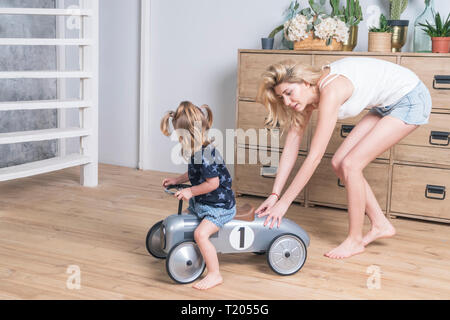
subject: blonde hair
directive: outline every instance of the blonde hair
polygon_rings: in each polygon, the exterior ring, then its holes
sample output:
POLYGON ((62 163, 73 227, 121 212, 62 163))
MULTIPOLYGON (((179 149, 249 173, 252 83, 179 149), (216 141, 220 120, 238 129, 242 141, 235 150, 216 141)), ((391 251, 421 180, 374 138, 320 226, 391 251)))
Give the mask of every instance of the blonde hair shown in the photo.
POLYGON ((181 153, 183 157, 187 158, 192 155, 203 147, 208 145, 213 141, 207 138, 207 132, 211 127, 213 120, 212 112, 208 105, 202 105, 200 108, 188 101, 181 102, 176 111, 168 111, 161 121, 160 128, 163 134, 167 136, 171 136, 170 127, 170 123, 171 121, 174 130, 182 129, 179 139, 181 146, 181 153), (189 133, 188 137, 184 136, 183 133, 189 133))
POLYGON ((265 106, 269 113, 266 119, 265 125, 274 128, 279 124, 283 129, 288 129, 291 127, 296 127, 302 129, 307 125, 306 120, 306 111, 298 112, 284 105, 283 100, 278 97, 275 92, 275 87, 282 83, 298 83, 307 82, 313 85, 316 85, 323 72, 323 68, 319 67, 315 67, 304 63, 297 63, 291 60, 287 60, 270 66, 264 73, 261 80, 257 97, 257 101, 265 106))

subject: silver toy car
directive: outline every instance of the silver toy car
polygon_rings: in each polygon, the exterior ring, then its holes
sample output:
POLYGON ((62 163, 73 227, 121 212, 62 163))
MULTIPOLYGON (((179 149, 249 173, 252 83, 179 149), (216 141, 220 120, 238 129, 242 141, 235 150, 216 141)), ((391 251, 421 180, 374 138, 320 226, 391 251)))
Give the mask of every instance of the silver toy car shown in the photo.
MULTIPOLYGON (((254 213, 254 208, 247 204, 237 210, 235 218, 214 234, 210 238, 218 253, 228 253, 251 252, 258 254, 267 253, 267 261, 273 271, 281 275, 291 275, 300 270, 305 263, 310 240, 308 235, 302 228, 292 221, 284 218, 279 228, 275 227, 271 229, 263 225, 266 218, 258 218, 254 213)), ((170 215, 165 219, 156 223, 149 231, 146 240, 147 249, 153 257, 166 260, 166 268, 169 275, 174 281, 184 284, 192 282, 201 276, 206 266, 204 260, 194 239, 194 231, 201 221, 193 214, 182 214, 182 200, 179 200, 178 214, 170 215)), ((174 185, 167 188, 166 193, 175 194, 170 189, 180 189, 191 186, 185 185, 174 185)))

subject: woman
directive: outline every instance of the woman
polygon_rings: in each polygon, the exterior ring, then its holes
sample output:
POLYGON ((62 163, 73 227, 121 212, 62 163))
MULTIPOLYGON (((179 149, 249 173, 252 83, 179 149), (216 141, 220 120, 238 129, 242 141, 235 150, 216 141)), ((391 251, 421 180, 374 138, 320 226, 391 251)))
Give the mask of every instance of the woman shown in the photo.
POLYGON ((288 61, 270 66, 263 76, 258 95, 258 101, 265 105, 269 112, 266 124, 273 126, 278 123, 288 131, 272 193, 256 211, 260 216, 266 216, 265 225, 269 223, 271 229, 276 222, 280 226, 282 218, 292 202, 305 186, 321 161, 338 119, 354 117, 366 108, 372 108, 354 128, 341 145, 332 158, 332 166, 336 174, 346 185, 349 220, 349 230, 347 238, 337 247, 324 255, 331 258, 345 258, 363 252, 365 246, 376 239, 390 237, 395 234, 395 229, 385 217, 369 185, 363 175, 363 169, 373 160, 412 132, 419 126, 428 122, 432 104, 429 91, 413 72, 399 65, 374 58, 348 57, 334 62, 320 68, 288 61), (314 110, 318 110, 318 122, 307 157, 290 185, 281 198, 280 194, 294 165, 305 128, 314 110), (362 233, 365 212, 370 219, 371 229, 364 237, 362 233))

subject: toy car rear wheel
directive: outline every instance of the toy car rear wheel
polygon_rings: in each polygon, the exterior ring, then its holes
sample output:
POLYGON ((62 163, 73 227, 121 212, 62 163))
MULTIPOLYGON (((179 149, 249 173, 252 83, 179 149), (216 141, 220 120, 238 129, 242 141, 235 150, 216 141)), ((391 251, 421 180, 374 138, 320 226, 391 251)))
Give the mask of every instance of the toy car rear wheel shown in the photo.
POLYGON ((306 260, 307 254, 306 246, 300 238, 293 234, 282 234, 273 240, 267 252, 267 261, 272 270, 278 274, 284 276, 291 275, 299 271, 303 266, 306 260))
POLYGON ((161 226, 163 221, 161 220, 154 225, 152 226, 147 235, 146 240, 146 246, 149 253, 154 257, 160 259, 166 259, 166 253, 162 250, 161 243, 161 226))
POLYGON ((197 244, 193 241, 183 241, 172 248, 167 257, 166 264, 166 268, 169 275, 175 282, 183 284, 191 283, 200 277, 204 272, 206 265, 197 244))

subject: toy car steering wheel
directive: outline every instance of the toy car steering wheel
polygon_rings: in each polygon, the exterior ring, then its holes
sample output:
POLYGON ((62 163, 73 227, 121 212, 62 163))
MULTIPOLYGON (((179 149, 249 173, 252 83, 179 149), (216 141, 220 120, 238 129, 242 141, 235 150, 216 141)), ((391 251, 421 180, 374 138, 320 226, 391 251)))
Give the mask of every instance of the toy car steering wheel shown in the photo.
MULTIPOLYGON (((178 191, 187 188, 188 188, 193 186, 186 184, 176 184, 174 185, 169 185, 169 186, 165 188, 165 192, 172 195, 176 195, 174 191, 171 191, 171 189, 175 189, 178 191)), ((178 212, 178 216, 182 214, 183 200, 179 200, 178 212)))
POLYGON ((169 186, 165 188, 165 192, 172 195, 175 195, 176 192, 170 190, 173 189, 177 189, 177 191, 187 188, 192 187, 191 185, 185 184, 176 184, 174 185, 169 185, 169 186))

